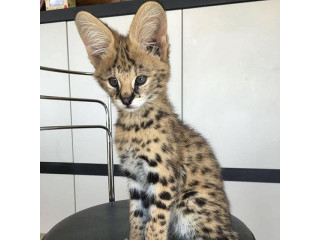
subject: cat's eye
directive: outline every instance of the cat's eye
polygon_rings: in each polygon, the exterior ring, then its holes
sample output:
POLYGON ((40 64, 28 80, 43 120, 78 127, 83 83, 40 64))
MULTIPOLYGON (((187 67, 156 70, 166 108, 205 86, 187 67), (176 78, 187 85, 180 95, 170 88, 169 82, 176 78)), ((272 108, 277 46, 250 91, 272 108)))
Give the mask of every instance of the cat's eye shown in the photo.
POLYGON ((107 80, 109 80, 109 84, 113 87, 118 87, 118 80, 115 78, 112 77, 107 80))
POLYGON ((143 75, 139 76, 138 76, 135 81, 135 84, 139 86, 140 86, 146 83, 147 77, 143 75))

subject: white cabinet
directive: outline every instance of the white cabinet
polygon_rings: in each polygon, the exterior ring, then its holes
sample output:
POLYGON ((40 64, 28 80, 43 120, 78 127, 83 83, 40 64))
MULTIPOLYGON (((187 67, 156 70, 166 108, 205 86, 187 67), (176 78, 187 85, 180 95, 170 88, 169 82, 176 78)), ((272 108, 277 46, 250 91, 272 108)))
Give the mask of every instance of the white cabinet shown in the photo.
MULTIPOLYGON (((279 168, 279 134, 279 8, 279 0, 272 0, 183 10, 183 119, 201 132, 209 141, 214 148, 219 161, 223 167, 242 168, 279 168)), ((232 213, 245 222, 259 240, 280 239, 279 222, 279 184, 252 183, 240 182, 225 182, 226 189, 231 205, 232 213)))

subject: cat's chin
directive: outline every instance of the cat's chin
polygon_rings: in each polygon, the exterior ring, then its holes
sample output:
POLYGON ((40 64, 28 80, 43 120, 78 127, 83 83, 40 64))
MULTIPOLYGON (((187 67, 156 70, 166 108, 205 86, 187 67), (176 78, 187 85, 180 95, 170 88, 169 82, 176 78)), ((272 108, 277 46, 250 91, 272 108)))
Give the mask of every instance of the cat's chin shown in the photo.
POLYGON ((122 103, 121 101, 114 101, 114 103, 118 109, 118 110, 126 112, 134 112, 140 109, 145 103, 146 102, 145 99, 134 99, 131 105, 127 106, 122 103))

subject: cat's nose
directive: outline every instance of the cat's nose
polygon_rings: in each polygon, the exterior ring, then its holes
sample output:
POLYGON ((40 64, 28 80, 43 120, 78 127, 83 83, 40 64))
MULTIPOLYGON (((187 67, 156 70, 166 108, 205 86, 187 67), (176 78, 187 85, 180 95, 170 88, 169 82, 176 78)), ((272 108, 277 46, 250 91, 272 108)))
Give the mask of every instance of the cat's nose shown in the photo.
POLYGON ((127 94, 123 95, 125 96, 120 96, 120 98, 121 100, 124 105, 129 106, 132 102, 134 97, 133 92, 131 95, 127 94))

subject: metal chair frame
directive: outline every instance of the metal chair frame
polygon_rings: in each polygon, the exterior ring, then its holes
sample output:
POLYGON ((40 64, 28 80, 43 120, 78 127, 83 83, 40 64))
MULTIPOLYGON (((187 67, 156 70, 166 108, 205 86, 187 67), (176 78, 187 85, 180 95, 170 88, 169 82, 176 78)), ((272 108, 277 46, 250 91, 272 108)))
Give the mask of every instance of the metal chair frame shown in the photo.
MULTIPOLYGON (((109 100, 107 106, 103 101, 95 99, 79 98, 73 98, 54 96, 50 96, 40 95, 40 99, 47 100, 65 101, 78 102, 88 102, 97 103, 103 106, 105 110, 106 116, 106 126, 102 125, 77 125, 55 126, 46 126, 40 127, 40 131, 49 130, 77 129, 91 129, 98 128, 106 130, 107 147, 108 177, 109 202, 114 202, 115 200, 114 172, 113 157, 113 150, 112 129, 112 125, 111 104, 109 100)), ((40 70, 55 72, 65 73, 70 74, 83 75, 92 76, 92 73, 76 71, 66 70, 46 67, 40 66, 40 70)))

